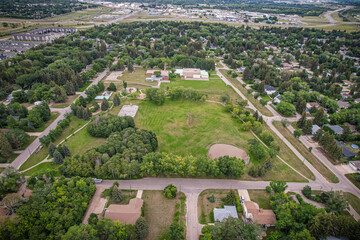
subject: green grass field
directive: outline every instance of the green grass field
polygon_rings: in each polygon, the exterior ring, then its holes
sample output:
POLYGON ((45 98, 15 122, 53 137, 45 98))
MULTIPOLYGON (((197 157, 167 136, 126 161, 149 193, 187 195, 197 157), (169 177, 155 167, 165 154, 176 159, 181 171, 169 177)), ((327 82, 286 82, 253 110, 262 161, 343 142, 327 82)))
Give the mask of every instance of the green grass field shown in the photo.
POLYGON ((258 203, 259 207, 265 209, 271 209, 270 200, 270 193, 268 193, 264 190, 257 190, 249 189, 248 191, 251 201, 258 203))
POLYGON ((59 165, 56 165, 52 162, 44 162, 33 168, 23 173, 24 176, 30 176, 38 174, 44 172, 46 170, 57 170, 57 175, 55 176, 59 176, 61 175, 59 171, 59 165))
POLYGON ((230 86, 226 86, 224 82, 220 79, 220 77, 214 74, 215 75, 210 75, 210 77, 209 81, 184 80, 179 80, 173 81, 170 83, 163 83, 161 84, 161 88, 165 89, 173 87, 181 87, 189 89, 194 89, 199 91, 207 95, 209 100, 215 101, 219 101, 221 95, 223 95, 227 94, 234 103, 241 99, 230 86))
MULTIPOLYGON (((248 145, 247 141, 255 137, 249 132, 243 132, 239 130, 240 126, 239 120, 232 117, 230 113, 226 112, 224 107, 219 104, 204 102, 178 101, 174 101, 167 99, 164 105, 158 106, 148 101, 144 101, 139 104, 139 109, 135 121, 137 127, 150 130, 156 133, 159 143, 159 151, 171 153, 180 155, 207 156, 208 149, 212 144, 219 143, 231 144, 248 151, 248 145)), ((273 167, 262 180, 271 180, 302 181, 306 180, 296 173, 278 159, 272 159, 273 167)), ((244 173, 241 179, 254 180, 258 180, 261 178, 254 178, 244 173)), ((244 170, 247 173, 252 164, 260 164, 252 161, 244 170)))
POLYGON ((360 199, 351 193, 345 192, 344 193, 345 198, 358 214, 360 214, 360 199))

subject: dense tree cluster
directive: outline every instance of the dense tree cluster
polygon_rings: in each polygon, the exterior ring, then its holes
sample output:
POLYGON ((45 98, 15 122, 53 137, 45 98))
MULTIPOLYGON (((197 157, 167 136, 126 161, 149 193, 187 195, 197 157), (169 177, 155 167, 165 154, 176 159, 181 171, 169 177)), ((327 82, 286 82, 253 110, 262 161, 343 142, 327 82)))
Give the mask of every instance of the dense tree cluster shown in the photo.
POLYGON ((12 148, 13 149, 21 149, 28 141, 30 137, 24 130, 18 129, 13 129, 5 133, 6 137, 12 148))
POLYGON ((332 157, 337 160, 340 160, 342 157, 343 150, 343 146, 339 146, 338 142, 336 140, 334 135, 327 131, 325 131, 325 132, 321 129, 314 134, 313 139, 316 141, 318 141, 319 145, 323 147, 328 154, 332 157))
POLYGON ((146 95, 149 100, 154 103, 158 105, 162 105, 165 101, 165 91, 163 89, 155 88, 149 88, 147 89, 146 90, 146 95))
POLYGON ((169 89, 168 94, 172 100, 186 99, 196 101, 203 99, 204 95, 199 91, 191 89, 187 89, 178 87, 174 87, 174 88, 169 89))
POLYGON ((105 138, 110 136, 111 133, 116 132, 122 131, 122 130, 130 127, 134 128, 135 126, 134 119, 131 117, 127 116, 123 117, 119 117, 112 115, 108 115, 104 116, 95 116, 95 118, 88 124, 87 129, 88 133, 92 136, 97 137, 101 137, 105 138))
POLYGON ((28 202, 22 206, 16 211, 17 215, 16 221, 8 221, 0 226, 3 239, 60 239, 68 230, 72 226, 81 223, 82 218, 92 197, 95 192, 95 185, 91 179, 74 178, 70 179, 59 178, 48 182, 39 178, 34 187, 34 191, 28 202))
POLYGON ((50 143, 55 141, 62 133, 65 128, 70 125, 70 120, 71 120, 69 115, 66 115, 68 116, 64 119, 57 122, 57 125, 55 129, 50 130, 48 135, 45 135, 39 139, 40 143, 41 143, 46 146, 48 146, 50 143))
POLYGON ((24 177, 12 167, 8 167, 2 172, 2 176, 0 176, 0 199, 4 197, 6 194, 11 193, 17 192, 22 183, 24 183, 24 177))

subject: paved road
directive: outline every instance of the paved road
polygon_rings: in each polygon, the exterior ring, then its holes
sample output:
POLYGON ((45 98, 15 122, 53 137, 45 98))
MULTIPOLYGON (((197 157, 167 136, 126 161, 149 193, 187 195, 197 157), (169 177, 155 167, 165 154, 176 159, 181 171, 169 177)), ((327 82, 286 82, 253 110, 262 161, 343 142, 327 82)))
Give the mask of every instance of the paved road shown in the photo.
MULTIPOLYGON (((9 165, 18 170, 21 166, 31 155, 40 145, 40 143, 39 139, 44 136, 48 134, 52 129, 56 128, 57 124, 60 120, 64 119, 66 113, 70 113, 71 111, 70 107, 66 107, 68 108, 60 109, 56 109, 56 111, 60 113, 60 114, 57 119, 52 122, 42 133, 40 133, 38 137, 9 165)), ((89 87, 93 85, 98 83, 99 81, 105 77, 105 75, 109 72, 108 68, 101 73, 93 81, 89 86, 89 87)), ((85 91, 80 93, 79 97, 81 96, 86 97, 85 91)))

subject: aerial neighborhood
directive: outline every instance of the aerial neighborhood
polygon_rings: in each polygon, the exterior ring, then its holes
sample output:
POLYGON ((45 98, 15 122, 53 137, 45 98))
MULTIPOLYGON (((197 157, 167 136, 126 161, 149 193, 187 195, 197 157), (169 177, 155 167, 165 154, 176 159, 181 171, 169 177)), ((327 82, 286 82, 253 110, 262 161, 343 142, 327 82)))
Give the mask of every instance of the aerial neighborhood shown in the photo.
POLYGON ((356 1, 303 1, 243 0, 206 2, 198 0, 155 1, 89 0, 5 0, 0 5, 1 22, 0 63, 0 239, 40 239, 203 240, 266 239, 271 240, 360 239, 360 7, 356 1))

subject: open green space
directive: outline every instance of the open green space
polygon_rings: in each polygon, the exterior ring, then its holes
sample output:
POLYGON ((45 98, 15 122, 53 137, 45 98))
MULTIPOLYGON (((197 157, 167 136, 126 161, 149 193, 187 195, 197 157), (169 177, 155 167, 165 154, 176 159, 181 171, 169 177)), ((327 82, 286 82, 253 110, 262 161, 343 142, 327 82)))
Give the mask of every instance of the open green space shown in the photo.
POLYGON ((79 87, 78 92, 82 92, 86 90, 85 89, 92 83, 92 81, 88 81, 84 83, 83 85, 84 86, 80 88, 79 87))
MULTIPOLYGON (((239 130, 241 125, 240 121, 227 112, 223 106, 215 103, 183 101, 174 101, 167 99, 164 105, 159 106, 147 101, 142 101, 139 105, 139 109, 135 121, 137 127, 152 131, 156 133, 158 139, 160 152, 166 152, 184 156, 191 155, 198 157, 203 156, 207 156, 208 149, 212 144, 219 143, 230 144, 248 151, 248 140, 255 138, 249 131, 244 132, 239 130)), ((276 157, 272 161, 273 167, 262 180, 304 181, 305 179, 296 173, 276 157)), ((281 146, 280 154, 283 157, 293 158, 290 162, 298 163, 292 152, 286 146, 281 146)), ((246 173, 253 164, 257 165, 261 163, 249 161, 250 163, 245 169, 246 174, 240 179, 259 180, 259 178, 253 178, 246 173)), ((299 163, 296 167, 306 168, 299 159, 299 163)), ((302 170, 306 176, 306 170, 302 170)), ((310 169, 308 176, 311 177, 310 169)))
POLYGON ((106 141, 106 139, 104 138, 97 138, 90 135, 87 131, 86 127, 83 128, 83 129, 76 133, 71 138, 67 139, 64 143, 70 150, 72 154, 72 155, 81 154, 94 147, 100 145, 106 141))
POLYGON ((317 171, 321 174, 329 181, 333 183, 337 183, 340 181, 339 180, 334 173, 330 170, 316 157, 297 139, 292 135, 288 129, 284 128, 281 122, 273 122, 273 124, 280 132, 303 156, 305 158, 314 166, 317 171))
MULTIPOLYGON (((118 77, 119 80, 125 81, 129 84, 145 84, 149 86, 155 86, 159 83, 157 82, 146 82, 146 78, 150 76, 148 76, 146 74, 147 69, 145 68, 135 68, 135 71, 133 72, 123 72, 122 76, 118 77)), ((155 70, 157 70, 156 68, 155 70)), ((160 72, 160 69, 159 70, 160 72)))
POLYGON ((56 165, 52 162, 44 162, 29 170, 23 173, 24 176, 29 176, 36 175, 42 173, 46 170, 56 170, 57 173, 56 176, 60 176, 61 175, 59 169, 59 165, 56 165))
POLYGON ((65 108, 69 106, 78 96, 78 94, 74 94, 76 95, 68 96, 65 102, 61 103, 57 103, 52 106, 52 108, 65 108))
POLYGON ((344 191, 344 196, 345 198, 358 214, 360 214, 360 199, 351 193, 345 192, 344 191))
POLYGON ((84 21, 89 20, 94 17, 98 15, 109 13, 109 12, 114 9, 107 7, 100 7, 96 8, 90 9, 85 9, 81 11, 76 11, 66 14, 57 15, 53 17, 43 19, 45 20, 43 21, 57 21, 72 20, 70 21, 78 20, 82 20, 84 21))
POLYGON ((240 82, 235 78, 233 78, 229 75, 227 74, 227 70, 223 69, 221 69, 220 72, 237 88, 238 88, 247 99, 248 100, 259 110, 259 112, 266 116, 273 116, 273 115, 270 110, 260 104, 260 102, 256 99, 255 99, 253 95, 248 93, 246 88, 244 88, 240 82))
POLYGON ((186 210, 185 201, 185 195, 178 191, 176 198, 172 199, 166 199, 161 191, 144 190, 143 193, 142 198, 144 201, 144 217, 147 221, 149 225, 149 233, 146 239, 148 240, 167 239, 166 234, 169 230, 170 226, 174 219, 174 215, 175 211, 180 211, 180 223, 185 229, 185 208, 186 210), (178 203, 179 208, 176 207, 178 203))
POLYGON ((198 218, 200 224, 212 223, 214 222, 213 209, 216 208, 221 208, 224 206, 224 202, 222 200, 230 191, 231 190, 219 189, 207 189, 200 193, 199 197, 198 198, 198 218), (214 195, 215 200, 214 202, 210 202, 208 198, 213 195, 214 195))
MULTIPOLYGON (((82 119, 80 119, 72 115, 71 120, 69 126, 65 128, 59 138, 56 139, 54 143, 56 145, 62 141, 65 138, 71 134, 82 126, 86 123, 86 121, 82 119)), ((37 154, 33 153, 24 163, 20 168, 21 171, 25 170, 38 163, 45 159, 48 154, 48 148, 44 146, 37 154)))
POLYGON ((211 74, 210 77, 209 81, 186 80, 179 80, 173 81, 170 83, 163 83, 161 84, 161 88, 165 89, 173 87, 182 87, 197 90, 207 95, 209 100, 215 101, 219 101, 221 95, 228 95, 233 102, 236 103, 238 102, 236 101, 242 98, 233 90, 231 86, 226 86, 226 84, 221 80, 219 76, 211 74))
POLYGON ((7 163, 12 163, 20 154, 13 153, 7 160, 7 163))
POLYGON ((260 208, 265 209, 272 209, 270 203, 270 193, 268 193, 264 190, 253 189, 249 189, 248 191, 251 201, 256 202, 259 206, 260 208))

